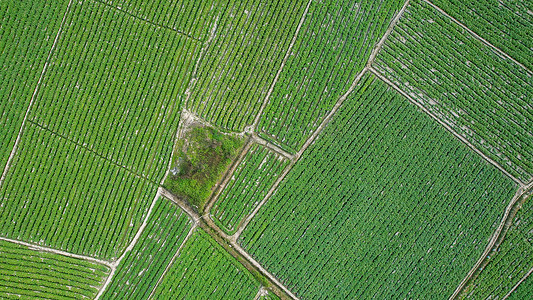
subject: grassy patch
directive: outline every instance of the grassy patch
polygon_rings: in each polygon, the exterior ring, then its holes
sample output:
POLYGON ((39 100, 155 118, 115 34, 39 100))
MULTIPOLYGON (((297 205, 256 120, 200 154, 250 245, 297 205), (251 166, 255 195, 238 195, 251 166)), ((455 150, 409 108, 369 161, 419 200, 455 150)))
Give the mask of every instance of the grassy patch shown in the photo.
POLYGON ((216 183, 221 177, 238 153, 244 142, 244 138, 237 137, 223 134, 211 127, 191 127, 178 142, 173 158, 170 173, 164 183, 165 187, 175 194, 184 198, 198 211, 202 211, 216 183))

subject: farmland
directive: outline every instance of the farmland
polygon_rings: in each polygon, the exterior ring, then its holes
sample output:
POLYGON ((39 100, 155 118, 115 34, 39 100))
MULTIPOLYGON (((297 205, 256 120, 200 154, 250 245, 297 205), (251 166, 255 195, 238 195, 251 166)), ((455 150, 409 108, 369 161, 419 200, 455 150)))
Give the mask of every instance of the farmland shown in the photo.
POLYGON ((68 1, 28 1, 8 0, 0 3, 0 61, 0 81, 2 85, 0 92, 0 139, 0 167, 3 171, 18 134, 26 113, 26 109, 29 104, 54 41, 54 36, 60 26, 68 1))
POLYGON ((14 298, 33 299, 37 298, 56 299, 90 299, 95 297, 98 291, 98 287, 102 284, 110 271, 108 267, 95 263, 51 253, 42 252, 12 243, 0 240, 0 299, 14 298))
POLYGON ((532 40, 533 8, 528 1, 452 0, 307 0, 285 1, 249 0, 162 1, 158 0, 0 0, 0 273, 0 299, 430 299, 531 299, 533 242, 533 103, 532 40))
POLYGON ((259 283, 232 257, 205 232, 199 228, 186 243, 178 255, 160 284, 155 291, 154 298, 159 299, 168 299, 169 297, 181 299, 187 299, 193 297, 201 299, 253 299, 259 288, 259 283))
POLYGON ((298 152, 305 141, 318 126, 327 113, 332 109, 338 98, 346 92, 360 71, 364 68, 374 45, 384 33, 393 17, 402 5, 402 1, 380 1, 366 0, 357 2, 345 0, 346 1, 313 1, 294 47, 274 88, 257 127, 259 135, 289 151, 298 152))
POLYGON ((166 266, 171 262, 173 257, 186 237, 188 232, 192 227, 191 220, 182 212, 180 208, 168 200, 160 197, 156 202, 151 215, 138 243, 129 251, 119 265, 109 285, 100 299, 136 299, 147 298, 153 290, 164 272, 166 266))
POLYGON ((504 240, 498 249, 490 254, 490 259, 479 275, 466 289, 462 297, 466 299, 472 299, 503 298, 511 289, 533 266, 531 259, 533 255, 533 201, 529 198, 519 211, 507 233, 504 240))
POLYGON ((531 15, 531 2, 525 1, 504 1, 476 0, 434 0, 431 2, 443 9, 454 18, 457 19, 477 34, 499 48, 524 65, 531 71, 533 68, 533 63, 531 59, 533 44, 531 37, 531 26, 533 26, 533 19, 531 15))
POLYGON ((191 111, 216 125, 228 130, 241 131, 247 126, 252 125, 276 73, 288 49, 303 12, 308 1, 304 0, 292 1, 279 1, 250 0, 246 1, 221 1, 218 10, 217 21, 212 27, 217 30, 213 33, 212 39, 208 44, 194 79, 186 106, 191 111), (286 18, 287 14, 295 17, 286 18))
POLYGON ((374 67, 453 129, 486 155, 499 164, 513 176, 525 183, 529 182, 533 177, 533 142, 529 124, 533 123, 533 105, 530 98, 533 93, 533 77, 520 66, 499 54, 451 21, 423 1, 412 1, 402 18, 378 55, 374 67))
POLYGON ((334 293, 340 298, 425 298, 438 294, 450 294, 482 252, 507 202, 513 194, 517 185, 484 161, 384 83, 367 74, 361 81, 347 101, 327 126, 314 144, 310 146, 279 187, 276 194, 264 205, 241 235, 239 243, 301 298, 311 299, 334 293), (337 282, 343 282, 343 289, 336 289, 337 282))
POLYGON ((214 220, 226 233, 231 234, 235 233, 237 227, 244 217, 253 211, 272 186, 274 182, 288 164, 288 160, 282 156, 258 144, 254 144, 246 154, 218 199, 214 206, 211 215, 214 220))
POLYGON ((16 154, 5 180, 0 188, 0 226, 2 236, 35 243, 79 254, 90 255, 100 258, 116 258, 131 240, 144 216, 153 197, 155 188, 152 184, 140 178, 85 149, 63 138, 55 136, 48 131, 30 123, 23 135, 16 154))

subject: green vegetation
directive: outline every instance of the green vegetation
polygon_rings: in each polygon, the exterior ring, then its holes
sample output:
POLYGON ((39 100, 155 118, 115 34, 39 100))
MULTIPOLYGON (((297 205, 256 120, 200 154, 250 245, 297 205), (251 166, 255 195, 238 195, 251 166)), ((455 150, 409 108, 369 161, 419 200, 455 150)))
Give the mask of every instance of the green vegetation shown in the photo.
POLYGON ((533 93, 533 77, 522 67, 500 55, 423 1, 412 1, 377 57, 375 68, 382 73, 418 102, 452 128, 490 158, 499 164, 511 174, 524 182, 531 181, 533 174, 533 140, 531 136, 531 124, 533 124, 533 104, 531 100, 533 93))
POLYGON ((67 8, 68 0, 53 1, 17 0, 2 0, 0 4, 0 81, 1 85, 0 92, 0 170, 3 171, 20 129, 25 113, 43 69, 61 23, 62 18, 67 8))
POLYGON ((280 185, 275 193, 252 220, 239 239, 239 243, 263 266, 278 277, 284 285, 301 298, 321 299, 333 294, 338 299, 374 298, 379 299, 399 298, 428 299, 436 295, 448 298, 484 250, 517 186, 514 182, 484 160, 384 83, 366 74, 359 84, 315 142, 305 152, 280 185))
POLYGON ((157 183, 164 177, 172 149, 174 136, 178 125, 181 99, 189 82, 194 63, 194 53, 200 44, 174 31, 157 27, 101 3, 93 1, 73 1, 60 38, 44 77, 29 117, 31 121, 97 153, 101 156, 157 183))
POLYGON ((163 273, 184 240, 192 225, 191 221, 187 215, 178 207, 167 199, 161 198, 157 200, 147 224, 136 245, 126 255, 119 265, 110 284, 107 288, 101 299, 147 299, 161 277, 163 273))
POLYGON ((533 203, 532 199, 527 199, 523 206, 518 212, 502 243, 496 251, 490 253, 488 263, 483 269, 476 279, 466 288, 461 298, 472 299, 502 299, 533 266, 533 262, 531 258, 533 257, 533 203))
POLYGON ((313 1, 294 47, 274 89, 257 128, 260 136, 277 144, 291 152, 297 152, 341 97, 350 87, 367 62, 374 46, 384 34, 391 21, 404 2, 399 0, 346 0, 340 1, 328 0, 326 1, 313 1))
POLYGON ((533 40, 531 30, 533 27, 533 5, 532 1, 512 0, 499 1, 491 0, 432 0, 431 2, 438 6, 453 17, 477 34, 508 54, 531 70, 533 67, 533 61, 531 58, 533 54, 533 40))
POLYGON ((203 230, 198 229, 187 241, 160 284, 155 290, 154 299, 253 299, 260 285, 244 267, 239 263, 203 230))
POLYGON ((0 235, 79 254, 106 259, 116 259, 133 238, 149 208, 157 187, 130 172, 71 142, 30 123, 25 130, 4 182, 0 187, 0 235))
POLYGON ((510 294, 510 296, 506 299, 511 300, 517 300, 532 299, 533 297, 533 275, 530 275, 520 284, 514 292, 510 294))
POLYGON ((193 0, 177 1, 155 0, 148 1, 144 0, 94 0, 104 3, 121 10, 153 25, 159 27, 167 28, 197 39, 205 41, 209 33, 209 26, 214 16, 213 0, 207 0, 197 1, 193 0))
POLYGON ((231 234, 235 233, 240 222, 254 210, 270 189, 278 177, 289 163, 284 157, 257 144, 254 144, 247 153, 233 174, 230 180, 214 205, 211 211, 211 216, 214 222, 227 233, 231 234))
POLYGON ((200 62, 196 76, 196 81, 191 88, 191 96, 186 104, 188 109, 208 121, 227 130, 243 131, 245 126, 252 124, 274 79, 293 37, 308 0, 286 1, 254 0, 240 1, 217 1, 218 16, 213 38, 210 42, 200 62))
POLYGON ((194 126, 178 141, 171 168, 171 172, 165 181, 164 186, 177 195, 183 197, 199 211, 203 211, 204 206, 212 192, 215 185, 221 178, 223 174, 237 155, 244 143, 244 138, 221 133, 212 127, 194 126))
POLYGON ((107 266, 56 254, 33 250, 27 247, 0 240, 0 298, 6 299, 94 299, 98 291, 98 287, 102 285, 111 271, 107 266))
POLYGON ((278 299, 280 298, 271 292, 266 293, 268 294, 262 295, 260 296, 259 300, 280 300, 278 299))

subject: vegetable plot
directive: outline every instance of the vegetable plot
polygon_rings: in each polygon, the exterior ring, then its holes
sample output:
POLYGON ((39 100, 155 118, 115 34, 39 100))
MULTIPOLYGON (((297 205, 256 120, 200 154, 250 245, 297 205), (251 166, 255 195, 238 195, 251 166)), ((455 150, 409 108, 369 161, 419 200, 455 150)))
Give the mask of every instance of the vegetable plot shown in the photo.
POLYGON ((100 287, 111 270, 106 266, 61 255, 33 250, 27 247, 4 241, 0 241, 0 298, 5 299, 94 299, 100 287))
POLYGON ((374 46, 384 34, 391 21, 404 2, 396 0, 365 0, 355 1, 351 0, 335 1, 313 1, 291 54, 276 84, 257 128, 260 136, 280 146, 290 152, 297 152, 333 107, 341 95, 347 92, 354 80, 367 62, 374 46))
POLYGON ((0 235, 78 254, 110 260, 118 257, 133 238, 147 212, 155 194, 156 186, 74 143, 52 134, 48 131, 29 123, 25 130, 18 148, 4 182, 0 188, 0 235))
POLYGON ((148 299, 156 284, 187 235, 188 231, 191 229, 192 223, 188 216, 178 207, 167 199, 159 198, 156 203, 149 218, 148 223, 135 246, 126 255, 117 268, 116 272, 110 284, 103 295, 101 299, 148 299))
POLYGON ((0 170, 3 171, 18 134, 33 93, 38 82, 48 55, 60 26, 62 18, 67 8, 68 0, 57 1, 13 0, 2 0, 0 4, 0 81, 1 85, 0 92, 0 170))
POLYGON ((282 156, 258 144, 254 144, 247 153, 235 171, 231 179, 223 190, 211 211, 211 216, 214 222, 230 235, 234 233, 242 220, 254 210, 270 189, 278 177, 288 165, 289 161, 282 156))
POLYGON ((199 43, 171 30, 160 28, 98 2, 90 1, 74 1, 61 37, 43 81, 30 115, 32 121, 93 151, 111 161, 155 182, 159 182, 164 176, 172 150, 173 137, 177 129, 181 99, 189 81, 194 59, 193 54, 199 43))
POLYGON ((533 179, 533 101, 533 78, 524 68, 497 53, 423 1, 412 1, 377 57, 374 67, 431 112, 491 159, 498 163, 513 176, 525 183, 533 179))
POLYGON ((500 220, 506 206, 513 196, 517 187, 514 182, 484 160, 384 83, 366 74, 354 91, 317 139, 305 152, 282 182, 276 192, 251 221, 240 237, 239 242, 255 259, 299 297, 309 299, 323 299, 329 297, 341 299, 396 299, 411 298, 428 299, 436 295, 448 298, 483 251, 500 220))
POLYGON ((206 233, 199 228, 187 241, 155 292, 154 299, 253 299, 260 285, 245 268, 241 265, 206 233))

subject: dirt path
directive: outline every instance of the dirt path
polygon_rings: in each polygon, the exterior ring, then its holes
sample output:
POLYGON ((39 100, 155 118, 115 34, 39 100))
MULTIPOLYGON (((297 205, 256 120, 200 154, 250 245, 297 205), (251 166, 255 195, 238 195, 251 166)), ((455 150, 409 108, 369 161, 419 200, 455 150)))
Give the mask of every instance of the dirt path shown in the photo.
POLYGON ((181 208, 191 216, 191 219, 195 220, 195 224, 201 228, 220 244, 227 252, 233 256, 246 267, 249 271, 253 273, 257 272, 269 280, 272 285, 271 290, 283 299, 285 299, 287 294, 292 299, 299 299, 284 286, 271 274, 266 270, 237 244, 236 241, 231 240, 230 237, 217 227, 209 217, 201 217, 193 210, 189 206, 186 202, 163 188, 159 188, 160 193, 165 197, 177 204, 181 208))
POLYGON ((195 230, 196 228, 196 223, 193 223, 193 224, 187 235, 179 247, 167 266, 164 271, 161 275, 157 282, 154 286, 151 293, 150 294, 147 299, 151 299, 153 296, 157 288, 172 265, 178 255, 185 244, 189 239, 195 230))
POLYGON ((450 19, 455 23, 471 34, 482 42, 482 43, 491 48, 506 58, 512 61, 521 67, 528 73, 533 76, 533 72, 510 56, 506 53, 497 47, 493 45, 460 22, 459 21, 448 14, 443 10, 428 0, 422 0, 444 15, 450 19))
POLYGON ((15 154, 22 135, 23 130, 30 111, 32 107, 40 85, 46 71, 52 55, 53 51, 57 44, 71 6, 73 0, 70 0, 67 7, 65 12, 59 29, 55 37, 54 41, 46 59, 44 66, 39 78, 26 111, 21 125, 14 145, 7 161, 4 169, 2 174, 0 178, 0 186, 1 186, 6 176, 12 160, 15 154))
POLYGON ((275 77, 259 110, 254 121, 252 126, 255 130, 257 127, 261 116, 266 106, 276 84, 285 65, 287 61, 291 54, 292 49, 297 39, 300 30, 304 22, 310 6, 312 1, 313 0, 309 0, 309 1, 303 13, 292 40, 288 48, 285 56, 275 77))
POLYGON ((252 133, 252 138, 255 143, 259 144, 280 155, 286 158, 291 161, 295 160, 296 159, 295 155, 293 155, 284 150, 277 146, 260 137, 255 133, 252 133))
POLYGON ((518 287, 521 283, 527 279, 533 272, 533 268, 531 268, 526 275, 522 278, 520 280, 503 298, 501 299, 503 300, 507 299, 518 287))

